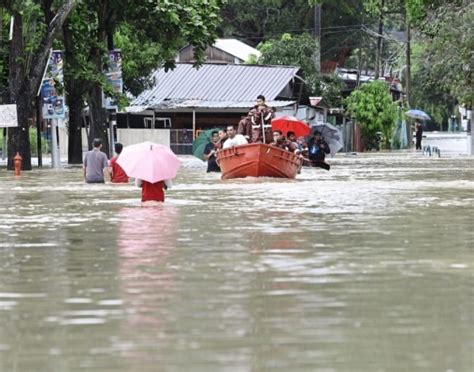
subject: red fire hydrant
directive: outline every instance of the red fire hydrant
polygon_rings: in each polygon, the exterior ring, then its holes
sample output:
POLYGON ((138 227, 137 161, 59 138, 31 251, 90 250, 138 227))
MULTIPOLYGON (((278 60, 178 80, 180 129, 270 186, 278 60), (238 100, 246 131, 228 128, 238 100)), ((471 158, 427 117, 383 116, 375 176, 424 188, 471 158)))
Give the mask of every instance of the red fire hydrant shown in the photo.
POLYGON ((21 156, 18 151, 13 159, 14 163, 14 171, 15 176, 20 176, 22 164, 22 156, 21 156))

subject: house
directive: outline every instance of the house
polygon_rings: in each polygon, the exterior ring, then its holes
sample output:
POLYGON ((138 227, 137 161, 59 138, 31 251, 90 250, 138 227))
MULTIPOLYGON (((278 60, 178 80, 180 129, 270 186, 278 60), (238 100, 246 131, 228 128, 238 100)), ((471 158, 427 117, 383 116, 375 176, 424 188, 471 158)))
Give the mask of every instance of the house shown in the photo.
POLYGON ((199 130, 238 124, 242 116, 247 114, 249 110, 253 106, 258 95, 265 95, 268 105, 280 110, 286 107, 293 111, 298 105, 303 83, 300 68, 292 66, 272 66, 206 63, 197 69, 190 63, 178 63, 175 69, 166 72, 162 67, 153 73, 155 85, 141 94, 132 101, 126 112, 117 114, 117 129, 170 129, 170 146, 178 153, 190 153, 190 148, 182 148, 183 140, 188 146, 199 130))
MULTIPOLYGON (((337 75, 344 81, 346 86, 341 91, 343 97, 349 96, 356 88, 358 84, 362 84, 372 82, 376 80, 374 75, 359 74, 358 70, 339 68, 337 70, 337 75)), ((380 77, 379 80, 385 82, 389 86, 391 95, 393 100, 395 101, 400 99, 402 93, 402 89, 400 79, 393 77, 387 76, 385 77, 380 77)))
MULTIPOLYGON (((261 53, 256 49, 236 39, 217 39, 215 43, 211 46, 208 46, 205 52, 205 57, 206 63, 222 63, 241 64, 246 62, 253 56, 260 57, 261 53)), ((188 45, 180 50, 176 58, 176 62, 195 62, 193 52, 193 45, 188 45)))

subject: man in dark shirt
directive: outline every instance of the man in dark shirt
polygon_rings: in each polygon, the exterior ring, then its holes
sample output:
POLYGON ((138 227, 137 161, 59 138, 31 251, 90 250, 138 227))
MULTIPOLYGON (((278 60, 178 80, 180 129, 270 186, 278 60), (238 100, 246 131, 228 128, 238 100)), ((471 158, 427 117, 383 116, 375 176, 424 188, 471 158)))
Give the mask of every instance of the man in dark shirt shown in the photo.
POLYGON ((415 123, 416 135, 416 150, 420 150, 422 149, 422 145, 421 145, 423 134, 422 125, 420 121, 418 120, 417 119, 415 123))
POLYGON ((311 162, 311 166, 318 167, 325 169, 329 171, 330 165, 325 162, 325 155, 330 153, 330 149, 328 145, 324 140, 321 135, 320 131, 314 131, 314 137, 309 140, 308 145, 308 156, 311 162))
POLYGON ((203 156, 204 160, 207 160, 208 164, 207 168, 207 172, 220 172, 220 168, 217 163, 216 160, 215 154, 219 147, 219 136, 218 131, 213 131, 211 135, 211 142, 207 144, 204 150, 204 154, 203 156))

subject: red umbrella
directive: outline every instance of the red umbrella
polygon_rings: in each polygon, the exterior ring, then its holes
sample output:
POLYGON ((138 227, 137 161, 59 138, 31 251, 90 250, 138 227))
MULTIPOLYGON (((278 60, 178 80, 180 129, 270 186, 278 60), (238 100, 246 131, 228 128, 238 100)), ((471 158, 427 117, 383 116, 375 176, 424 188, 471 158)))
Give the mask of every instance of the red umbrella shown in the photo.
POLYGON ((272 130, 280 130, 286 137, 288 132, 295 132, 296 137, 300 137, 308 135, 311 133, 311 128, 303 121, 296 118, 292 116, 282 116, 284 117, 279 117, 272 120, 271 125, 272 123, 272 130))

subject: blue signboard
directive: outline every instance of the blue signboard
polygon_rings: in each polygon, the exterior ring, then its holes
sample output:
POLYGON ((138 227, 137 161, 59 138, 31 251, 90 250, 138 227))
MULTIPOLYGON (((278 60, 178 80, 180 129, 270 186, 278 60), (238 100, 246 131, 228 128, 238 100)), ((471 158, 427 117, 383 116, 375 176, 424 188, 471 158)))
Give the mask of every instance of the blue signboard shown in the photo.
POLYGON ((64 95, 57 93, 62 88, 64 81, 62 51, 53 51, 48 62, 46 73, 42 83, 41 89, 42 113, 43 119, 54 119, 65 118, 65 102, 64 95))

